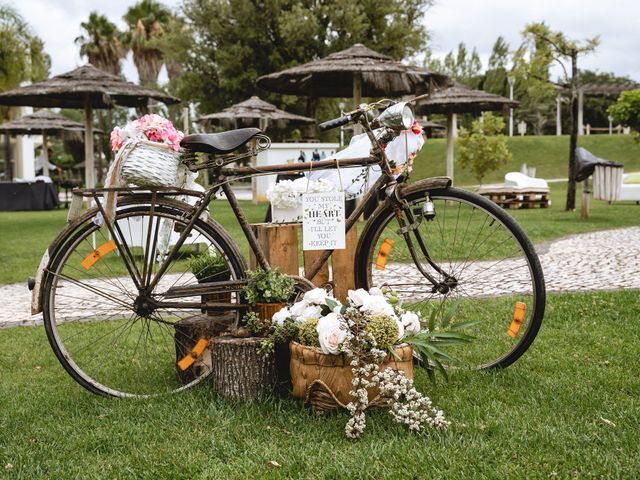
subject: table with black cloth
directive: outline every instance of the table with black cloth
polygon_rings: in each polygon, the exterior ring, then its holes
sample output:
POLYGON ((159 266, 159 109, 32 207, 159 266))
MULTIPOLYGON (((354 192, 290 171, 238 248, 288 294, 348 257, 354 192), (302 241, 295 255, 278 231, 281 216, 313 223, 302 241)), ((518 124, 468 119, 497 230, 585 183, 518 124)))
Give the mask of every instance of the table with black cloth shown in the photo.
POLYGON ((57 207, 59 203, 57 189, 54 183, 38 182, 0 182, 0 211, 48 210, 57 207))

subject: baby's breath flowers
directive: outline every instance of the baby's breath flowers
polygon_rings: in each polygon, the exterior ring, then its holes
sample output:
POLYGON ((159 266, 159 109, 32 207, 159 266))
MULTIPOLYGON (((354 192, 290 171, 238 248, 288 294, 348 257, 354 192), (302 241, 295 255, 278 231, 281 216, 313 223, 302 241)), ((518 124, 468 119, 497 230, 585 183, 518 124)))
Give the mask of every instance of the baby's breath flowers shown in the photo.
POLYGON ((378 387, 382 397, 388 400, 391 415, 397 422, 406 424, 410 430, 419 431, 426 427, 445 429, 449 424, 444 417, 443 412, 434 408, 430 399, 417 391, 412 381, 397 369, 389 368, 380 371, 380 365, 388 356, 388 349, 378 348, 378 344, 369 324, 374 320, 357 308, 349 306, 341 318, 341 326, 346 332, 343 350, 351 359, 350 363, 354 378, 352 382, 353 388, 350 393, 354 400, 346 406, 351 416, 345 427, 345 433, 348 438, 357 439, 362 435, 366 426, 366 410, 368 406, 368 389, 378 387))

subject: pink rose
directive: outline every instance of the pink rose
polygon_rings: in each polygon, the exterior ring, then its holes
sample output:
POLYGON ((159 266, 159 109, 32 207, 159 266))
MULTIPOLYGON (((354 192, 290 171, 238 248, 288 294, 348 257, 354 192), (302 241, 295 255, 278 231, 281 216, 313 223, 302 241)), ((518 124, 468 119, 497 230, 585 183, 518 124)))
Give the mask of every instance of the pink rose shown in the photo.
POLYGON ((112 131, 110 137, 111 146, 113 151, 116 152, 120 149, 123 143, 123 140, 120 128, 116 126, 112 131))

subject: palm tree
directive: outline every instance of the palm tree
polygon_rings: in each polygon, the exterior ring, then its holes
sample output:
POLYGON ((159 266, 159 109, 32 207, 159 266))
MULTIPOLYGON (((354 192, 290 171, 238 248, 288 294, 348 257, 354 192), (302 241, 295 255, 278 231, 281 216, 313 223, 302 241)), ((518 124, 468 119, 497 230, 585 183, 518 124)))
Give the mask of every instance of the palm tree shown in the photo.
POLYGON ((127 33, 127 43, 133 52, 133 56, 141 85, 155 84, 164 61, 164 57, 162 49, 162 39, 172 16, 171 11, 164 5, 154 0, 142 0, 129 8, 123 18, 127 24, 129 29, 127 33))
POLYGON ((48 77, 50 65, 50 57, 44 51, 44 44, 37 36, 33 35, 28 25, 16 10, 11 7, 0 4, 0 91, 18 87, 24 81, 36 82, 48 77))
POLYGON ((115 24, 110 21, 107 17, 94 11, 90 13, 88 21, 81 23, 83 34, 75 39, 75 43, 80 46, 80 56, 86 56, 91 64, 100 69, 115 75, 120 75, 121 69, 120 60, 126 56, 126 50, 123 46, 121 39, 122 35, 118 30, 115 24))

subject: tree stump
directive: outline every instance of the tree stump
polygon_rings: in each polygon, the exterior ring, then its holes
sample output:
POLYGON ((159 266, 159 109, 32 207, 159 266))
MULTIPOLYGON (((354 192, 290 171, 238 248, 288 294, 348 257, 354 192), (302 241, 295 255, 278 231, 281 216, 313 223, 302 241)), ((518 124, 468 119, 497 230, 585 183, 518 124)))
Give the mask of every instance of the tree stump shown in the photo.
POLYGON ((262 337, 239 338, 229 337, 216 337, 211 342, 211 350, 212 372, 211 376, 212 386, 215 392, 228 398, 236 400, 246 400, 260 397, 273 390, 276 380, 276 373, 274 355, 265 358, 259 350, 262 337))
POLYGON ((184 385, 207 373, 211 368, 211 354, 210 347, 206 347, 199 355, 195 356, 194 348, 200 339, 210 340, 228 329, 236 322, 237 316, 234 312, 218 312, 216 317, 205 314, 196 315, 183 319, 176 323, 174 337, 176 353, 176 370, 178 381, 184 385), (180 367, 179 362, 189 356, 194 357, 194 362, 184 370, 180 367))

